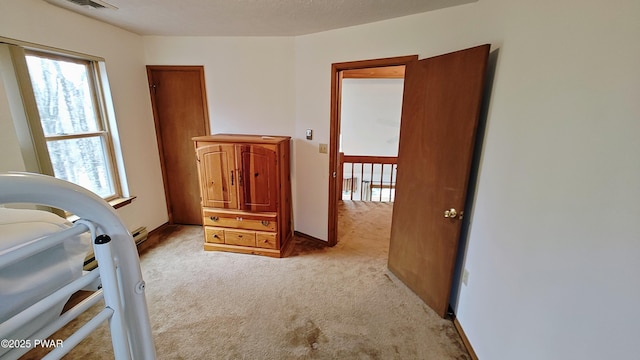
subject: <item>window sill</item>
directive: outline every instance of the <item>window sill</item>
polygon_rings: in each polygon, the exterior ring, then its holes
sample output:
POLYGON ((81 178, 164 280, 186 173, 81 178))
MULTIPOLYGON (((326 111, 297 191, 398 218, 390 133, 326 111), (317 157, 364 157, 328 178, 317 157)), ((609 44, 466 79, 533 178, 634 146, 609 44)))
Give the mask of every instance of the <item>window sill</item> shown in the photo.
POLYGON ((136 199, 136 196, 132 196, 130 197, 126 197, 114 199, 108 202, 114 209, 118 209, 125 206, 129 204, 135 199, 136 199))
MULTIPOLYGON (((130 196, 132 197, 127 197, 119 198, 108 201, 108 202, 114 209, 118 209, 132 203, 133 200, 137 198, 136 196, 130 196)), ((74 222, 80 218, 76 215, 67 213, 66 219, 71 222, 74 222)))

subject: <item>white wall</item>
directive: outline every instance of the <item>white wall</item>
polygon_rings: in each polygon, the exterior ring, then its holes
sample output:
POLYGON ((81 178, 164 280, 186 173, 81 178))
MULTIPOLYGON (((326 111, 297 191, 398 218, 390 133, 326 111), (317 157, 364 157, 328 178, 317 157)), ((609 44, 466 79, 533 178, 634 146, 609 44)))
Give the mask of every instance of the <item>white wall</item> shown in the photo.
POLYGON ((165 37, 148 36, 144 38, 147 65, 200 65, 204 66, 211 129, 211 133, 237 133, 283 135, 293 135, 294 125, 293 111, 295 94, 292 69, 294 65, 293 39, 284 37, 165 37))
POLYGON ((637 285, 640 268, 636 259, 640 251, 640 232, 634 224, 640 216, 640 162, 638 155, 640 151, 640 105, 637 100, 640 93, 640 45, 637 40, 640 30, 640 4, 634 1, 588 2, 575 6, 566 1, 514 6, 505 35, 488 132, 466 262, 470 275, 469 287, 462 289, 458 314, 483 358, 592 359, 633 357, 637 351, 636 338, 640 331, 640 289, 637 285), (499 343, 512 345, 500 349, 499 343), (616 215, 616 209, 625 209, 616 215))
POLYGON ((404 80, 400 79, 343 79, 341 90, 341 151, 349 155, 392 156, 397 156, 404 80))
MULTIPOLYGON (((0 4, 0 36, 6 37, 88 54, 105 58, 110 82, 130 192, 138 198, 132 203, 117 211, 130 229, 144 225, 152 229, 168 221, 153 121, 148 91, 142 37, 53 6, 41 0, 2 0, 0 4)), ((10 132, 0 132, 0 143, 16 143, 15 133, 10 132)), ((1 170, 25 170, 18 164, 13 163, 10 169, 4 168, 1 170)), ((0 120, 3 127, 8 126, 3 116, 0 120)))
MULTIPOLYGON (((468 285, 460 288, 457 316, 480 359, 592 359, 633 357, 637 351, 635 336, 640 333, 640 289, 637 285, 640 266, 635 258, 640 254, 640 231, 635 224, 640 215, 640 140, 640 101, 640 42, 640 4, 636 1, 588 1, 577 4, 567 1, 532 1, 484 0, 476 3, 394 20, 296 38, 296 135, 302 139, 305 128, 314 128, 317 142, 329 142, 330 63, 412 54, 425 57, 484 43, 500 48, 478 184, 464 265, 470 273, 468 285)), ((298 183, 296 229, 326 239, 328 156, 317 154, 315 147, 297 146, 298 183), (314 191, 302 191, 301 183, 314 191)))

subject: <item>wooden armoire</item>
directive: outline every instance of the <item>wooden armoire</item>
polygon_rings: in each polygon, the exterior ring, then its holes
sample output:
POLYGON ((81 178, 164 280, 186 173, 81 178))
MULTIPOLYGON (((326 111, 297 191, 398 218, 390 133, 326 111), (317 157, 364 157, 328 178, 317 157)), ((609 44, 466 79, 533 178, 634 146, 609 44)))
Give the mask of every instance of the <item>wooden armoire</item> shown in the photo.
POLYGON ((224 134, 194 137, 200 185, 204 232, 204 250, 226 251, 280 257, 285 256, 293 245, 293 231, 290 170, 290 137, 224 134))

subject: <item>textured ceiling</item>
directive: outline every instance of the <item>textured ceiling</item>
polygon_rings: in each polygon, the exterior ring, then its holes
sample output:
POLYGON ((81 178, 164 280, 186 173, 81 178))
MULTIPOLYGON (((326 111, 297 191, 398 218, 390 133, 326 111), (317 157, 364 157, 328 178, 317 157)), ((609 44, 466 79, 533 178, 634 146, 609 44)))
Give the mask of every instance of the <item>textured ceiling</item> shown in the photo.
POLYGON ((178 0, 102 0, 118 8, 117 10, 105 8, 101 9, 77 5, 65 0, 45 0, 48 2, 114 25, 141 35, 190 36, 291 36, 307 34, 394 18, 474 2, 478 0, 178 0))

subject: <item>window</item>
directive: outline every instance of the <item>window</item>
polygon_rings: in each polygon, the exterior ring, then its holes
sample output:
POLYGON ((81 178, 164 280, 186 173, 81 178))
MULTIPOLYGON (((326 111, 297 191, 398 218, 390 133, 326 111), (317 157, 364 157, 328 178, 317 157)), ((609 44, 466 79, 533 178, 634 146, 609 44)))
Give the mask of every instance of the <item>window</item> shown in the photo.
POLYGON ((48 153, 55 177, 69 181, 84 187, 108 200, 119 197, 121 193, 113 155, 112 144, 104 109, 104 99, 101 91, 98 65, 96 61, 30 51, 25 56, 48 153))

